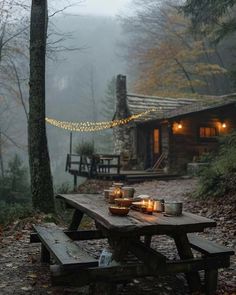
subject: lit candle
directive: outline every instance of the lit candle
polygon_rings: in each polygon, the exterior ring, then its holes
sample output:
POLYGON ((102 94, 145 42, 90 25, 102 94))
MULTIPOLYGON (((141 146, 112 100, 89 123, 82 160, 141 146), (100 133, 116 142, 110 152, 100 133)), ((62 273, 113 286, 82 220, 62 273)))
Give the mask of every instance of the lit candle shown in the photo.
POLYGON ((153 211, 153 201, 152 200, 148 200, 148 202, 146 210, 150 215, 153 211))
POLYGON ((141 211, 144 212, 146 211, 146 206, 147 208, 145 200, 142 200, 141 205, 141 211))
POLYGON ((153 211, 157 211, 157 201, 154 201, 153 211))
POLYGON ((116 198, 121 198, 122 196, 122 192, 121 188, 117 187, 114 189, 114 194, 116 198))

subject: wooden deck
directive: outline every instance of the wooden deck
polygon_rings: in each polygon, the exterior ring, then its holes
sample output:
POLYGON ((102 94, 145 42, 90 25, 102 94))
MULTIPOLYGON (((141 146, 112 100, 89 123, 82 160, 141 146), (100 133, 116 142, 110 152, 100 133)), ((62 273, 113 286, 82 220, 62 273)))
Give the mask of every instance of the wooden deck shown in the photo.
MULTIPOLYGON (((147 180, 160 179, 164 180, 165 179, 173 179, 179 176, 176 174, 168 174, 161 172, 163 171, 155 172, 149 172, 142 170, 137 171, 131 170, 129 171, 121 171, 119 175, 114 174, 110 174, 108 177, 113 180, 113 179, 117 179, 124 180, 127 182, 141 182, 147 180)), ((108 179, 107 176, 108 175, 99 174, 98 177, 100 179, 108 179)))
POLYGON ((97 163, 89 159, 83 158, 77 155, 68 154, 67 156, 66 171, 73 175, 74 179, 74 187, 77 187, 77 177, 83 177, 93 179, 97 179, 117 181, 123 181, 127 183, 132 183, 139 182, 156 179, 161 180, 167 180, 174 179, 180 176, 176 174, 168 174, 164 173, 162 169, 149 171, 141 170, 120 170, 120 160, 119 156, 115 155, 102 155, 102 159, 104 159, 104 161, 97 163), (105 162, 108 161, 108 163, 105 162))

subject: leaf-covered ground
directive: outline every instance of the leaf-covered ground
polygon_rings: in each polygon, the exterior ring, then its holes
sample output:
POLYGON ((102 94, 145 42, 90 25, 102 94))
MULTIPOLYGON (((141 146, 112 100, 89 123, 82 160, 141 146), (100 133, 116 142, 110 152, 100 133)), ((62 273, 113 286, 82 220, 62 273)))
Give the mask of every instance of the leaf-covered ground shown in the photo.
MULTIPOLYGON (((64 287, 51 287, 49 269, 48 265, 41 265, 39 260, 40 256, 40 244, 29 244, 29 236, 32 229, 32 223, 41 223, 43 216, 34 216, 36 217, 18 221, 12 225, 5 231, 0 231, 0 295, 21 294, 52 294, 56 295, 69 294, 87 294, 87 288, 79 289, 64 287)), ((160 181, 155 181, 134 185, 136 189, 136 195, 144 193, 154 197, 177 200, 183 200, 184 204, 184 210, 203 215, 216 220, 218 224, 216 228, 207 230, 204 234, 207 238, 232 248, 236 248, 236 229, 235 225, 236 217, 236 200, 234 196, 216 200, 202 201, 195 200, 190 197, 191 193, 196 185, 196 180, 173 180, 168 182, 160 181)), ((141 294, 166 295, 179 294, 181 295, 188 294, 188 290, 185 279, 181 274, 177 276, 167 276, 155 278, 136 279, 128 284, 119 286, 118 294, 123 295, 127 294, 136 295, 141 294)), ((219 282, 218 295, 236 295, 236 256, 231 258, 231 265, 229 269, 220 270, 219 277, 219 282)), ((152 242, 152 247, 158 249, 171 258, 175 258, 177 254, 172 240, 166 237, 155 237, 152 242)), ((88 252, 98 258, 103 248, 107 246, 106 241, 102 240, 98 241, 81 242, 88 252)), ((87 187, 95 191, 101 191, 108 183, 102 183, 92 182, 84 185, 79 191, 85 192, 87 187)))

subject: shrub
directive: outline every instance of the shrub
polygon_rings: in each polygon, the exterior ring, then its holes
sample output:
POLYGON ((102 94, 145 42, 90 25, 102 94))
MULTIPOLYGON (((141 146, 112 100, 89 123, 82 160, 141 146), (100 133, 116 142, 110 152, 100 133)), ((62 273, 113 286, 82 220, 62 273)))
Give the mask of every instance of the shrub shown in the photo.
POLYGON ((0 201, 0 224, 4 226, 5 226, 14 221, 17 219, 20 219, 33 215, 33 211, 32 206, 30 203, 22 204, 13 203, 15 204, 9 204, 3 201, 0 201))
POLYGON ((28 176, 28 172, 18 155, 16 155, 9 161, 7 169, 4 177, 0 177, 0 224, 5 226, 17 219, 25 218, 32 215, 33 211, 30 198, 30 189, 28 176))
POLYGON ((8 166, 5 177, 0 178, 0 200, 2 200, 8 203, 12 203, 17 202, 19 203, 24 202, 29 202, 30 196, 30 189, 27 169, 23 166, 23 162, 21 160, 18 155, 15 155, 12 160, 9 161, 8 166))
POLYGON ((202 197, 208 197, 212 196, 215 197, 219 197, 223 196, 228 193, 233 193, 235 189, 236 179, 236 132, 234 132, 221 138, 220 139, 220 144, 218 149, 216 153, 208 157, 209 161, 209 165, 201 170, 199 177, 199 185, 197 190, 196 195, 202 197))
POLYGON ((79 142, 75 148, 75 152, 80 155, 83 156, 91 156, 95 153, 95 149, 94 144, 93 142, 81 142, 80 144, 79 142))
POLYGON ((63 183, 54 187, 54 190, 55 194, 66 194, 72 192, 72 190, 71 185, 67 182, 63 182, 63 183))

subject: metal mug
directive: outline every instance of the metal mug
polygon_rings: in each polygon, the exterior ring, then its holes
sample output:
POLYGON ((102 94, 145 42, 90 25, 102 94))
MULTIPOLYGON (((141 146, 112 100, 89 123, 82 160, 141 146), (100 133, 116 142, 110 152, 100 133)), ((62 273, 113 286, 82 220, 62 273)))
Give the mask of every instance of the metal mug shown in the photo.
POLYGON ((183 214, 182 213, 183 203, 182 202, 174 201, 170 202, 169 200, 169 202, 165 202, 164 208, 166 209, 164 210, 167 215, 179 216, 183 214))
POLYGON ((114 190, 109 189, 105 189, 107 190, 104 190, 104 196, 105 200, 109 200, 109 193, 113 191, 114 190))
POLYGON ((163 212, 164 210, 164 200, 162 199, 160 200, 154 200, 154 211, 157 212, 163 212))
POLYGON ((121 196, 124 198, 133 198, 135 190, 133 187, 123 187, 122 190, 123 195, 121 196))
POLYGON ((109 195, 109 199, 108 200, 110 204, 114 204, 115 202, 115 198, 117 198, 117 197, 112 190, 111 192, 110 190, 109 195))

